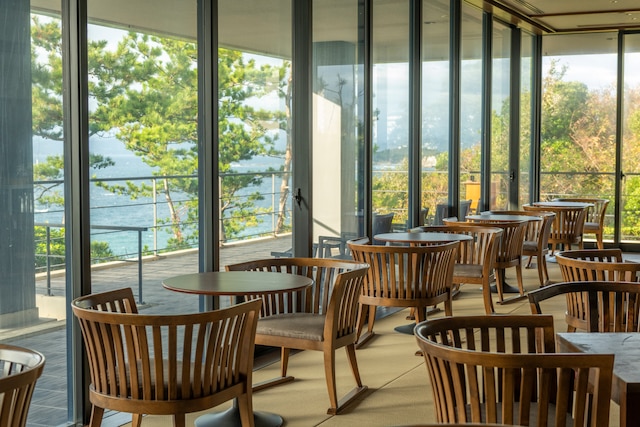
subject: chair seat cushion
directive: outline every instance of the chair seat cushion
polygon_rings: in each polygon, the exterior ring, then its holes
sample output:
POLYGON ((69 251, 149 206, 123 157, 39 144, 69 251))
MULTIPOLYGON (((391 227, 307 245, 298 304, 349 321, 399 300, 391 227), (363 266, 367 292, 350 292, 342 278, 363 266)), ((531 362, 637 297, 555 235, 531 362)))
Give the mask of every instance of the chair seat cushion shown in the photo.
POLYGON ((465 277, 482 278, 483 266, 478 264, 455 264, 453 273, 454 279, 457 277, 465 277))
POLYGON ((278 336, 317 341, 323 341, 323 335, 325 320, 325 316, 321 315, 306 313, 289 313, 262 318, 258 320, 257 331, 257 335, 265 335, 278 336))
POLYGON ((588 230, 591 231, 596 231, 600 229, 599 224, 600 223, 590 222, 585 222, 583 230, 586 231, 588 230))

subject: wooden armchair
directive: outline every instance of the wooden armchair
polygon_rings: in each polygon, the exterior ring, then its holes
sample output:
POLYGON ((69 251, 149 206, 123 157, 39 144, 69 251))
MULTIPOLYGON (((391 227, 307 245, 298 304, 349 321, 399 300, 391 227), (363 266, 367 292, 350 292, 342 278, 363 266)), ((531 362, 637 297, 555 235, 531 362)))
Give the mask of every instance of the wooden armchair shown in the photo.
POLYGON ((454 286, 458 287, 463 284, 472 284, 481 285, 485 310, 487 314, 495 313, 491 293, 491 282, 495 279, 494 266, 503 231, 499 228, 487 226, 470 225, 466 223, 450 223, 445 226, 434 226, 420 227, 420 230, 427 232, 437 232, 461 234, 472 236, 472 240, 466 241, 461 240, 453 271, 453 279, 454 286))
POLYGON ((640 332, 640 284, 633 282, 582 281, 584 282, 565 282, 556 284, 530 292, 528 296, 532 314, 542 314, 541 302, 559 295, 565 295, 567 303, 566 319, 569 333, 579 329, 591 332, 640 332))
POLYGON ((99 427, 105 409, 133 413, 133 426, 139 427, 143 414, 173 415, 175 426, 185 426, 185 414, 208 409, 235 398, 243 426, 254 426, 252 406, 252 375, 255 333, 261 301, 252 301, 219 310, 200 313, 173 315, 145 315, 137 313, 131 289, 127 288, 78 298, 72 302, 72 309, 80 324, 89 363, 91 382, 89 397, 92 404, 90 426, 99 427))
POLYGON ((601 249, 564 251, 557 254, 556 259, 565 282, 574 281, 623 281, 636 282, 640 281, 640 263, 624 261, 622 255, 622 250, 615 248, 610 249, 601 249))
POLYGON ((364 279, 369 268, 367 264, 344 260, 309 258, 289 258, 287 259, 268 259, 252 261, 227 266, 227 271, 248 270, 271 271, 292 274, 300 274, 314 279, 314 284, 309 294, 302 298, 298 295, 288 296, 278 295, 276 300, 266 295, 251 295, 246 298, 263 298, 263 305, 256 335, 256 344, 281 348, 281 376, 254 386, 255 391, 294 380, 287 372, 290 349, 324 351, 324 366, 330 403, 328 414, 338 414, 352 401, 363 394, 368 388, 362 384, 358 368, 355 350, 358 308, 358 299, 361 293, 364 279), (340 401, 337 396, 335 372, 335 351, 341 347, 345 348, 356 384, 355 388, 340 401), (287 306, 286 301, 299 301, 305 304, 287 306))
POLYGON ((594 205, 588 209, 586 215, 584 227, 584 234, 595 234, 598 249, 604 249, 603 241, 604 221, 606 213, 606 210, 610 202, 608 199, 590 198, 558 198, 557 201, 569 201, 590 203, 594 205))
POLYGON ((427 307, 443 302, 445 306, 445 314, 452 315, 452 287, 453 269, 459 243, 455 242, 426 246, 382 246, 356 243, 351 240, 348 245, 355 260, 370 265, 364 284, 363 290, 359 300, 361 304, 358 329, 358 348, 367 342, 374 334, 373 330, 377 306, 397 307, 415 307, 416 318, 418 322, 426 319, 427 307), (365 319, 368 327, 366 334, 362 335, 365 319))
POLYGON ((543 426, 584 426, 588 418, 592 427, 608 427, 614 354, 554 354, 553 316, 488 315, 484 316, 457 316, 429 320, 418 325, 415 332, 417 341, 423 352, 432 385, 437 421, 441 423, 502 423, 510 425, 543 426), (593 383, 597 393, 588 395, 593 383))
POLYGON ((514 301, 524 298, 524 288, 522 276, 522 254, 524 242, 528 221, 494 221, 489 220, 481 222, 466 222, 465 224, 472 226, 491 227, 500 228, 503 232, 499 244, 494 264, 498 297, 498 303, 501 304, 514 301), (519 293, 516 297, 505 298, 503 291, 505 279, 505 269, 515 267, 519 293))
POLYGON ((530 212, 554 212, 556 216, 553 223, 549 237, 549 243, 552 247, 551 252, 552 256, 560 245, 566 250, 571 250, 572 246, 577 245, 581 250, 583 247, 583 237, 584 227, 587 209, 585 208, 541 206, 528 205, 524 204, 523 209, 530 212))
POLYGON ((38 379, 42 374, 45 363, 45 357, 39 352, 24 348, 0 343, 0 426, 15 427, 25 427, 33 393, 38 379))
POLYGON ((551 212, 537 211, 503 210, 505 211, 490 211, 493 213, 513 215, 534 215, 543 219, 540 221, 528 221, 525 234, 525 238, 523 246, 522 255, 528 257, 527 268, 531 266, 532 259, 536 256, 536 262, 540 286, 544 286, 549 283, 549 278, 546 259, 546 256, 549 252, 549 238, 552 226, 555 219, 555 213, 551 212))

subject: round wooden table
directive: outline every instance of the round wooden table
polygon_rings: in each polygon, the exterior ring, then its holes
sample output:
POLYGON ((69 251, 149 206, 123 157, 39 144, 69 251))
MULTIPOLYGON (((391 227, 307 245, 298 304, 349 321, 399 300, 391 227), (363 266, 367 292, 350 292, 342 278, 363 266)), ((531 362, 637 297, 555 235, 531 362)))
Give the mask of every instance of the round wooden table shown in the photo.
POLYGON ((384 233, 375 235, 373 239, 391 243, 414 243, 418 244, 437 243, 443 243, 457 241, 467 241, 472 239, 470 235, 452 233, 432 232, 401 232, 399 233, 384 233))
POLYGON ((465 219, 469 221, 480 222, 486 221, 493 222, 502 222, 525 221, 539 221, 542 219, 538 216, 530 215, 517 215, 509 214, 490 213, 486 214, 481 214, 467 215, 465 219))
POLYGON ((556 207, 577 208, 588 208, 594 205, 591 203, 584 202, 562 201, 539 201, 531 204, 535 206, 548 207, 556 207))
MULTIPOLYGON (((172 291, 198 295, 223 296, 235 296, 237 302, 242 301, 244 295, 259 293, 269 293, 274 294, 305 289, 313 284, 313 280, 305 276, 276 272, 248 271, 233 271, 231 272, 208 272, 180 275, 163 280, 163 287, 172 291)), ((206 414, 197 418, 195 422, 196 427, 216 426, 225 427, 234 427, 242 425, 238 411, 237 400, 234 399, 233 406, 224 412, 206 414)), ((254 423, 256 427, 280 427, 284 421, 280 415, 259 411, 254 411, 254 423)))

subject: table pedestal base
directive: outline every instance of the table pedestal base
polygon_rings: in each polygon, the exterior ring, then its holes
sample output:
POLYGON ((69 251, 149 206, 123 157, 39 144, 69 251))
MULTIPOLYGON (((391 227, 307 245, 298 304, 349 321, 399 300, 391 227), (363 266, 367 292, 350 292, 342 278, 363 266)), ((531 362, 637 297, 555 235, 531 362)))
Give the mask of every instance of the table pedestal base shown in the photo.
MULTIPOLYGON (((226 411, 202 415, 195 420, 195 427, 241 427, 242 424, 239 416, 238 408, 234 405, 226 411)), ((254 423, 255 427, 279 427, 283 425, 283 418, 277 414, 265 412, 254 412, 254 423)))

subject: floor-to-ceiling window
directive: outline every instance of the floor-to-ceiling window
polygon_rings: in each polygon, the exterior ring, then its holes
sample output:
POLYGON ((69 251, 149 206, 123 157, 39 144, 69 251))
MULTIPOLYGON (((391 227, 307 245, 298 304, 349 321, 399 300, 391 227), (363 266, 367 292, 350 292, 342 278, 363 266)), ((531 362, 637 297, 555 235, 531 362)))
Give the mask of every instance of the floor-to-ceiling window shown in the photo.
POLYGON ((390 230, 389 223, 396 223, 406 227, 408 203, 409 104, 409 0, 373 0, 373 29, 372 42, 373 68, 372 72, 373 86, 373 123, 372 142, 373 174, 372 178, 373 234, 390 230))
POLYGON ((528 33, 522 32, 520 46, 520 79, 519 83, 520 97, 519 116, 520 114, 519 139, 519 178, 518 201, 518 207, 530 202, 531 168, 531 123, 533 84, 533 52, 535 37, 528 33))
POLYGON ((462 14, 462 41, 460 87, 461 92, 460 101, 460 168, 459 172, 460 180, 460 200, 471 200, 471 208, 475 209, 480 203, 480 180, 482 145, 482 99, 483 80, 482 53, 483 15, 482 10, 463 3, 462 14))
POLYGON ((422 189, 421 206, 427 218, 419 217, 428 224, 432 222, 435 218, 437 204, 446 203, 449 179, 449 149, 450 131, 449 116, 451 99, 449 91, 450 61, 450 14, 448 2, 442 2, 438 0, 424 0, 423 5, 422 75, 422 174, 422 189))
MULTIPOLYGON (((597 33, 577 35, 548 35, 543 38, 543 69, 541 143, 541 166, 540 199, 544 200, 567 196, 615 199, 616 160, 616 123, 617 33, 597 33)), ((605 220, 604 241, 611 241, 613 234, 613 216, 608 214, 605 220)), ((607 212, 613 212, 613 202, 607 212)), ((593 240, 593 236, 586 235, 587 240, 593 240)))
POLYGON ((50 2, 32 10, 31 2, 15 0, 0 3, 0 121, 0 203, 3 207, 0 212, 0 341, 41 351, 48 360, 58 360, 56 364, 48 363, 33 397, 28 424, 35 426, 56 425, 67 422, 67 396, 65 311, 67 300, 65 267, 66 257, 64 215, 65 194, 64 187, 64 147, 62 57, 62 28, 59 2, 50 2), (48 334, 32 333, 44 329, 48 334))
POLYGON ((322 0, 313 2, 313 95, 313 145, 312 149, 313 221, 313 238, 315 253, 318 257, 328 257, 345 256, 345 241, 363 234, 362 221, 364 173, 363 58, 363 34, 360 30, 363 17, 360 3, 356 0, 322 0))
POLYGON ((239 2, 234 0, 220 0, 218 4, 219 30, 218 62, 219 126, 219 152, 220 218, 219 231, 221 248, 238 249, 233 251, 220 250, 220 267, 233 262, 271 256, 291 256, 292 172, 292 152, 295 148, 292 136, 291 47, 291 2, 283 0, 255 0, 239 2), (268 247, 246 250, 247 240, 275 236, 268 247))
POLYGON ((507 209, 509 205, 509 188, 512 181, 510 175, 510 145, 511 113, 510 109, 513 101, 510 96, 511 74, 511 45, 512 39, 510 27, 494 19, 492 27, 492 46, 491 77, 492 81, 490 121, 491 125, 490 150, 491 208, 507 209))
POLYGON ((623 99, 622 134, 621 147, 621 172, 624 177, 621 181, 620 208, 620 241, 625 242, 636 242, 640 240, 640 72, 640 33, 624 34, 623 70, 624 88, 622 95, 623 99))

